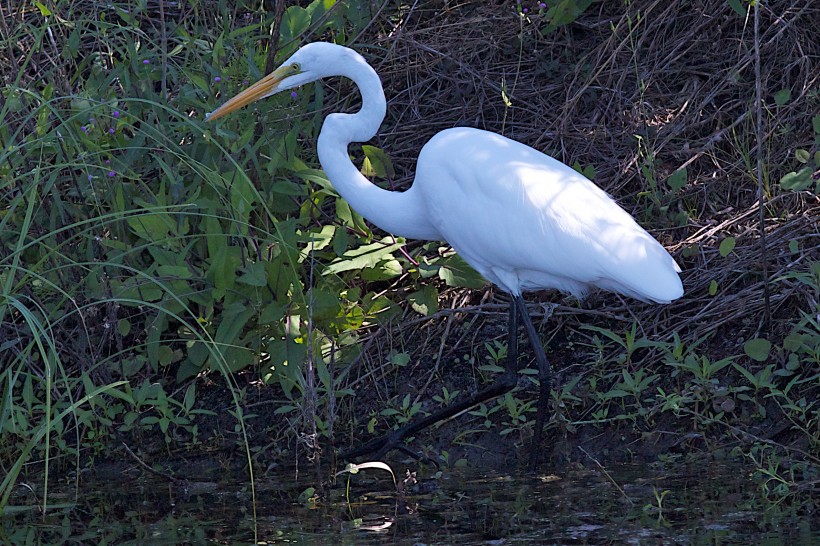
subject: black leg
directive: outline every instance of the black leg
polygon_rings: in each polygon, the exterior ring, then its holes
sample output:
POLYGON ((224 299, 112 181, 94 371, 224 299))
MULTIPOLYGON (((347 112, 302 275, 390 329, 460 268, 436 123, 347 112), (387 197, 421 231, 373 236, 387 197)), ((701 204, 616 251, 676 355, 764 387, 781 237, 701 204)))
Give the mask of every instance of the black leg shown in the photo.
POLYGON ((371 453, 376 458, 380 458, 387 452, 398 448, 406 438, 429 426, 454 416, 481 403, 495 398, 513 389, 517 383, 517 349, 518 345, 516 332, 518 323, 515 305, 511 301, 510 314, 510 327, 508 355, 508 359, 505 372, 498 376, 491 385, 471 398, 462 399, 425 417, 417 419, 383 436, 374 439, 340 454, 339 458, 343 460, 351 460, 371 453))
POLYGON ((533 469, 538 463, 538 456, 542 449, 543 435, 543 430, 549 416, 549 401, 552 379, 551 369, 542 344, 532 322, 523 299, 520 295, 512 297, 522 319, 534 352, 539 371, 539 380, 540 386, 535 428, 533 435, 529 465, 533 469))
POLYGON ((515 384, 517 384, 518 361, 519 351, 518 335, 519 325, 518 317, 519 313, 516 303, 513 298, 510 302, 508 325, 508 344, 507 361, 505 370, 505 374, 512 374, 515 378, 515 384))
POLYGON ((387 452, 401 447, 404 440, 426 427, 454 416, 481 403, 491 400, 513 389, 517 383, 518 359, 518 333, 519 317, 523 320, 539 366, 541 389, 531 458, 531 465, 537 460, 537 453, 541 448, 541 437, 547 414, 551 375, 544 351, 527 311, 524 301, 520 296, 513 296, 510 304, 508 342, 508 357, 505 371, 488 387, 471 398, 460 400, 427 416, 413 421, 396 430, 340 454, 341 460, 351 460, 371 453, 376 458, 380 458, 387 452))

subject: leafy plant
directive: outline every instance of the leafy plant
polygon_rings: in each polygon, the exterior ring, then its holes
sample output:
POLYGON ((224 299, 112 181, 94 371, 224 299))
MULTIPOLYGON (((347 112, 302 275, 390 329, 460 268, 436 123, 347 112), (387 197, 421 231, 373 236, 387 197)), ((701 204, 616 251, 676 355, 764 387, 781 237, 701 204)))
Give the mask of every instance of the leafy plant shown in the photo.
POLYGON ((393 418, 395 421, 395 427, 399 426, 408 422, 421 412, 421 404, 418 402, 411 402, 411 397, 409 393, 403 397, 400 405, 398 408, 390 407, 381 410, 380 415, 393 418))
MULTIPOLYGON (((633 323, 631 328, 622 335, 620 335, 608 329, 592 325, 584 325, 583 329, 596 332, 626 351, 617 359, 620 364, 632 362, 633 355, 638 349, 655 348, 663 346, 663 344, 646 338, 638 338, 637 323, 633 323)), ((593 338, 593 344, 597 342, 593 338)))
POLYGON ((820 113, 812 117, 812 127, 814 134, 814 148, 813 152, 802 148, 795 149, 795 159, 798 165, 803 165, 795 171, 791 171, 782 177, 780 181, 781 188, 788 191, 798 191, 811 190, 816 194, 820 194, 820 177, 818 177, 818 170, 820 167, 820 113))

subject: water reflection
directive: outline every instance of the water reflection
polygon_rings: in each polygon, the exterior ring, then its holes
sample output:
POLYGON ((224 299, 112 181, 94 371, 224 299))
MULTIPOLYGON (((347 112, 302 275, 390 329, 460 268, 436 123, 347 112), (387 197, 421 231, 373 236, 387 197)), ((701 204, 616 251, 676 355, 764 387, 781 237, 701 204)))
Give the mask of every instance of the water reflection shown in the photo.
MULTIPOLYGON (((578 470, 559 476, 522 474, 517 476, 452 469, 408 487, 405 498, 398 496, 386 472, 363 472, 349 478, 342 476, 336 485, 326 490, 324 500, 311 499, 308 481, 295 482, 291 473, 257 480, 256 535, 261 544, 589 544, 612 543, 643 544, 820 544, 820 519, 817 503, 808 492, 774 500, 761 497, 760 487, 742 467, 715 465, 662 470, 643 466, 626 466, 602 471, 578 470)), ((1 542, 15 544, 91 543, 106 544, 248 544, 254 541, 254 513, 249 484, 240 477, 232 483, 167 484, 152 477, 114 483, 107 481, 81 484, 82 497, 72 504, 73 491, 55 494, 51 501, 65 503, 52 509, 44 520, 32 511, 4 516, 1 542)), ((27 504, 23 494, 14 503, 27 504)))

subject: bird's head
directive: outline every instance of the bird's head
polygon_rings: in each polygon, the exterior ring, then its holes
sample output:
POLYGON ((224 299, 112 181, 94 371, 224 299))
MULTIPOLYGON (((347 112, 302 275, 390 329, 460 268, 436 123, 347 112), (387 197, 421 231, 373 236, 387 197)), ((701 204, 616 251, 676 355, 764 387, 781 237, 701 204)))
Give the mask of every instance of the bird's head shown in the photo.
POLYGON ((358 60, 358 54, 343 46, 322 42, 316 42, 301 47, 277 69, 226 102, 214 111, 206 116, 206 121, 212 121, 228 114, 244 106, 282 91, 294 88, 317 80, 327 76, 340 75, 339 67, 341 62, 348 59, 358 60))

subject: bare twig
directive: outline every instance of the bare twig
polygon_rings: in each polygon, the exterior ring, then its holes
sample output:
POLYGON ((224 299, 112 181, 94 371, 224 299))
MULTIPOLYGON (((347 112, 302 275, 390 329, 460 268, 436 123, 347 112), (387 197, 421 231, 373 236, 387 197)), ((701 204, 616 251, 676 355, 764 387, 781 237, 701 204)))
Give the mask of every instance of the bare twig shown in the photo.
POLYGON ((181 484, 186 483, 186 480, 178 478, 170 474, 159 471, 153 468, 143 461, 132 451, 128 445, 123 442, 122 444, 127 453, 145 470, 150 473, 163 478, 174 483, 181 484))
POLYGON ((770 324, 770 297, 768 271, 767 246, 765 223, 765 203, 766 197, 763 185, 763 97, 761 71, 759 17, 761 0, 756 0, 754 4, 754 37, 755 71, 756 136, 757 144, 756 162, 758 218, 759 230, 760 257, 763 293, 763 321, 760 329, 767 334, 770 324))

